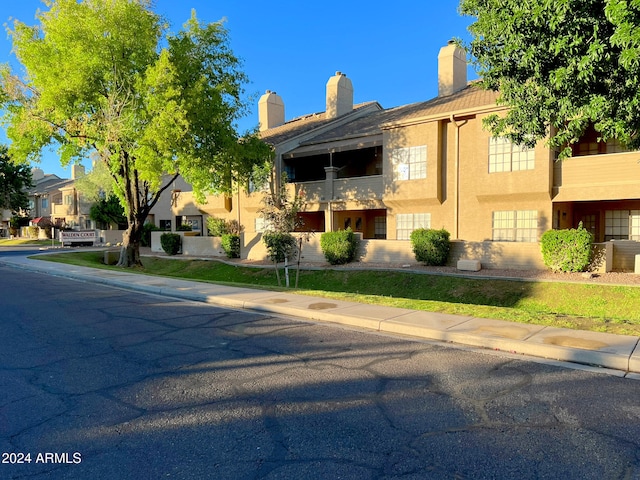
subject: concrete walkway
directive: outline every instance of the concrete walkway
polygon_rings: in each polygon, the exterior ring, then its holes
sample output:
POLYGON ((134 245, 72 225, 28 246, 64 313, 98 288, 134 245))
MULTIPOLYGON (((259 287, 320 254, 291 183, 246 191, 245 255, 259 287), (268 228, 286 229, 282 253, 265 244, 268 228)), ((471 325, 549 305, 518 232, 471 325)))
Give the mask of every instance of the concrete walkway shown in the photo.
POLYGON ((97 269, 17 257, 0 257, 0 263, 26 270, 165 296, 202 302, 220 306, 285 315, 310 320, 328 322, 393 334, 400 334, 427 339, 587 365, 615 370, 614 374, 640 379, 640 337, 566 329, 515 323, 504 321, 372 305, 287 293, 220 285, 138 274, 128 272, 97 269))

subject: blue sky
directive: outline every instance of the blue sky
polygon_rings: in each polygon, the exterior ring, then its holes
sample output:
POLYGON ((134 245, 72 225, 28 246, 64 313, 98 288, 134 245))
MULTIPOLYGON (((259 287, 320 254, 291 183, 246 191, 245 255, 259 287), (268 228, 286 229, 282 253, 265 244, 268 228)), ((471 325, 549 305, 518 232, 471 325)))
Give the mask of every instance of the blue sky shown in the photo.
MULTIPOLYGON (((308 113, 325 111, 325 82, 337 71, 344 72, 353 82, 355 103, 374 100, 388 108, 429 99, 437 95, 437 56, 439 49, 455 36, 467 41, 470 37, 467 28, 472 19, 458 15, 458 0, 430 2, 422 0, 396 0, 392 2, 379 2, 368 0, 329 0, 305 2, 273 0, 269 1, 242 0, 156 0, 154 10, 167 18, 173 31, 179 30, 195 8, 199 20, 209 22, 225 18, 233 51, 244 61, 244 69, 251 83, 247 87, 247 93, 255 95, 251 114, 239 123, 241 132, 257 125, 257 98, 268 89, 275 91, 284 99, 286 120, 308 113)), ((40 0, 0 0, 0 21, 3 25, 12 17, 34 25, 36 9, 47 9, 40 0)), ((46 172, 69 178, 69 169, 61 169, 55 154, 46 154, 41 166, 46 172)), ((0 34, 0 63, 12 61, 10 39, 0 34)))

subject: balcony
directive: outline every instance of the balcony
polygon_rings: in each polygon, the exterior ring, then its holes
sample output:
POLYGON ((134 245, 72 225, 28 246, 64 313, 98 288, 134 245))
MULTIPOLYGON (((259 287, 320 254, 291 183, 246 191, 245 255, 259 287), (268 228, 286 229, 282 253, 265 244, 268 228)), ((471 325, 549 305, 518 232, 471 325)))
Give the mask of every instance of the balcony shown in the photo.
POLYGON ((570 201, 590 201, 640 198, 640 152, 617 153, 574 157, 554 163, 553 202, 570 201))
POLYGON ((369 176, 345 178, 331 179, 320 181, 302 182, 296 184, 299 188, 303 189, 306 203, 316 203, 325 202, 332 200, 353 201, 357 203, 364 203, 382 199, 383 193, 383 179, 382 175, 369 175, 369 176))
POLYGON ((63 217, 76 215, 77 213, 74 205, 67 205, 65 204, 51 203, 52 209, 51 215, 55 217, 63 217))

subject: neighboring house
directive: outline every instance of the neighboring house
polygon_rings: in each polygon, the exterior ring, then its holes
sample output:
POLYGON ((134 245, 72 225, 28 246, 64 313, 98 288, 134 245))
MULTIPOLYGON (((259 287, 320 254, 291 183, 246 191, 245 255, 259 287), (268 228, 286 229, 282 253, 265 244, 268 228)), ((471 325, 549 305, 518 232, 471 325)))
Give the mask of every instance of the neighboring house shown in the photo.
POLYGON ((89 218, 90 203, 83 201, 81 196, 75 188, 75 180, 84 174, 84 167, 75 164, 72 168, 72 179, 61 179, 56 175, 43 173, 42 169, 34 168, 32 172, 34 185, 29 191, 29 209, 32 225, 39 225, 44 218, 56 225, 74 229, 91 229, 95 228, 94 222, 89 218))
MULTIPOLYGON (((502 138, 494 138, 481 125, 485 116, 505 109, 496 105, 496 94, 467 81, 466 53, 451 42, 438 55, 438 96, 428 101, 384 110, 375 101, 353 106, 353 88, 349 79, 339 72, 327 82, 327 111, 285 121, 283 100, 274 92, 267 91, 258 104, 262 138, 274 147, 276 173, 286 172, 291 184, 305 196, 304 229, 319 232, 350 228, 368 242, 365 248, 368 260, 405 261, 411 255, 407 240, 415 228, 446 228, 454 241, 454 258, 468 257, 480 259, 485 266, 519 268, 542 267, 538 240, 547 229, 576 227, 580 222, 593 233, 597 243, 613 240, 640 240, 640 152, 626 152, 616 143, 597 143, 597 132, 589 131, 574 148, 574 157, 557 163, 556 154, 541 143, 534 149, 522 148, 502 138)), ((256 193, 226 198, 210 197, 206 205, 199 205, 188 195, 174 205, 174 214, 189 216, 196 212, 240 220, 246 229, 244 256, 256 257, 248 246, 257 243, 249 237, 263 228, 258 212, 262 195, 256 193)), ((640 253, 637 242, 625 242, 631 250, 640 253)))

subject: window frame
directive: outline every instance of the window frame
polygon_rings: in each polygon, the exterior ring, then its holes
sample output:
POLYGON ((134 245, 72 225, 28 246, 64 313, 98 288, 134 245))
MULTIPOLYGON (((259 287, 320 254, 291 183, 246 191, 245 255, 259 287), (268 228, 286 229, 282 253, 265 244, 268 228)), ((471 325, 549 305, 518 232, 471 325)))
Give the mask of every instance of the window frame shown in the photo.
POLYGON ((420 146, 402 147, 398 147, 391 149, 390 154, 391 162, 393 169, 393 180, 396 181, 422 180, 427 178, 427 170, 428 152, 427 145, 418 145, 420 146))
POLYGON ((535 148, 532 148, 515 144, 505 137, 489 137, 488 162, 488 173, 498 173, 535 170, 535 148))
POLYGON ((422 228, 428 229, 431 228, 431 213, 423 212, 417 213, 404 213, 395 215, 396 225, 396 240, 410 240, 410 236, 413 231, 422 228))
POLYGON ((492 241, 497 242, 510 242, 533 243, 538 242, 538 210, 501 210, 492 212, 492 241))

